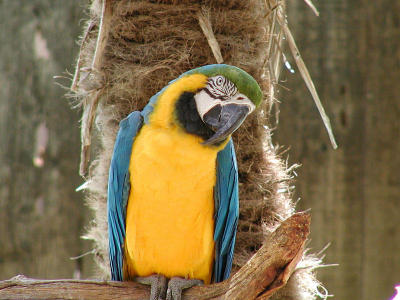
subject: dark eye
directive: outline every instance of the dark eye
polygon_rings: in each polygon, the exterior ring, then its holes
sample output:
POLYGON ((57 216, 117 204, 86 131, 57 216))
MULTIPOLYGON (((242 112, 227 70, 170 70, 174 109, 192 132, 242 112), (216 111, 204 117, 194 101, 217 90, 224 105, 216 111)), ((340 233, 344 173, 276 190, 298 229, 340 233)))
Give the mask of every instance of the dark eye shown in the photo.
POLYGON ((245 98, 240 96, 240 97, 237 98, 237 100, 244 100, 245 98))
POLYGON ((223 84, 223 78, 224 77, 220 76, 216 78, 216 83, 218 86, 222 86, 223 84))

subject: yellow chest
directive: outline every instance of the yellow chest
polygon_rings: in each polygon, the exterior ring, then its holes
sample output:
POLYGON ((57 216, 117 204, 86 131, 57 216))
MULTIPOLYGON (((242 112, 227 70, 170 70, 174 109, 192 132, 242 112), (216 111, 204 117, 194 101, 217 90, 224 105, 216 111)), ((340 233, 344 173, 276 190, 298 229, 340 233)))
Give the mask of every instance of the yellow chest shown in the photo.
POLYGON ((200 279, 209 284, 212 273, 214 254, 214 242, 213 238, 214 226, 214 203, 213 190, 216 179, 216 156, 219 149, 206 147, 201 145, 201 140, 197 137, 183 133, 179 128, 167 129, 146 124, 141 130, 133 145, 129 169, 130 173, 131 187, 127 209, 124 273, 129 278, 136 276, 146 276, 157 273, 170 277, 176 276, 200 279))

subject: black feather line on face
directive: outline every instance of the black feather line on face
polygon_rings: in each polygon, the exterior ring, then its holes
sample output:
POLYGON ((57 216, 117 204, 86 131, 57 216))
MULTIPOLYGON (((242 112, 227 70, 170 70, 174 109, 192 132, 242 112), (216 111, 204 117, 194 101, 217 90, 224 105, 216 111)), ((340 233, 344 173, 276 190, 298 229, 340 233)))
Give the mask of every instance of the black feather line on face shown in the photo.
POLYGON ((238 91, 234 83, 222 76, 216 76, 218 77, 210 78, 208 81, 207 85, 204 89, 210 97, 214 98, 215 99, 226 100, 235 95, 238 91))
POLYGON ((202 120, 199 115, 196 105, 194 97, 195 93, 189 92, 183 92, 179 98, 176 103, 175 110, 177 121, 178 123, 187 133, 196 135, 204 139, 204 140, 208 140, 214 133, 202 120))
POLYGON ((223 101, 227 99, 227 98, 223 96, 219 96, 212 93, 211 92, 207 87, 206 87, 201 90, 205 91, 211 98, 216 99, 223 101))

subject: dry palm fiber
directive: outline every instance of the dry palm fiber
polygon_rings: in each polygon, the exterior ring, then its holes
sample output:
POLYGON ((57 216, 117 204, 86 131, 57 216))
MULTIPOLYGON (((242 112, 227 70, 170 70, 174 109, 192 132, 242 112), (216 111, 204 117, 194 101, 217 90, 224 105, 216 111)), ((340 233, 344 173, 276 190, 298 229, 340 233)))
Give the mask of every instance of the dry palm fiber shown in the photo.
MULTIPOLYGON (((83 107, 82 132, 83 151, 81 172, 86 178, 87 200, 95 215, 86 237, 94 241, 96 261, 101 271, 99 276, 109 277, 107 218, 107 191, 108 169, 119 121, 133 110, 141 110, 151 96, 183 72, 202 65, 220 62, 236 65, 253 75, 260 84, 265 94, 265 101, 257 111, 251 115, 234 135, 239 167, 240 193, 240 217, 234 261, 235 268, 242 266, 261 245, 264 239, 281 221, 295 213, 290 191, 291 177, 290 171, 279 156, 271 141, 271 133, 267 126, 271 109, 274 102, 274 92, 280 68, 282 34, 276 20, 278 12, 284 15, 284 3, 273 0, 212 0, 196 1, 180 0, 160 1, 94 0, 90 9, 90 18, 81 41, 82 45, 77 65, 72 88, 83 107), (89 174, 85 175, 90 145, 91 124, 94 118, 97 128, 95 135, 99 137, 100 144, 96 157, 90 164, 89 174)), ((305 255, 299 265, 303 267, 294 273, 288 284, 280 293, 280 297, 286 299, 316 299, 320 285, 314 276, 314 269, 321 264, 321 260, 311 255, 305 255)))

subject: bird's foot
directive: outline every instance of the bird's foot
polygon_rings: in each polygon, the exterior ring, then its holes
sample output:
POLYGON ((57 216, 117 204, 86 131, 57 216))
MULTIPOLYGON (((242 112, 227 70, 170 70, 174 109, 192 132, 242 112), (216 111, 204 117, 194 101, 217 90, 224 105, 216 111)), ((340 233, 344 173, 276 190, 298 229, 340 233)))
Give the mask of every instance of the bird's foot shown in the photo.
POLYGON ((173 277, 169 280, 168 284, 167 295, 166 300, 181 300, 181 298, 182 290, 195 286, 204 284, 202 280, 194 279, 186 279, 178 277, 173 277))
POLYGON ((151 291, 150 300, 164 300, 166 296, 167 284, 167 280, 165 276, 158 274, 154 275, 153 275, 146 277, 135 277, 134 281, 147 285, 151 285, 151 291))

